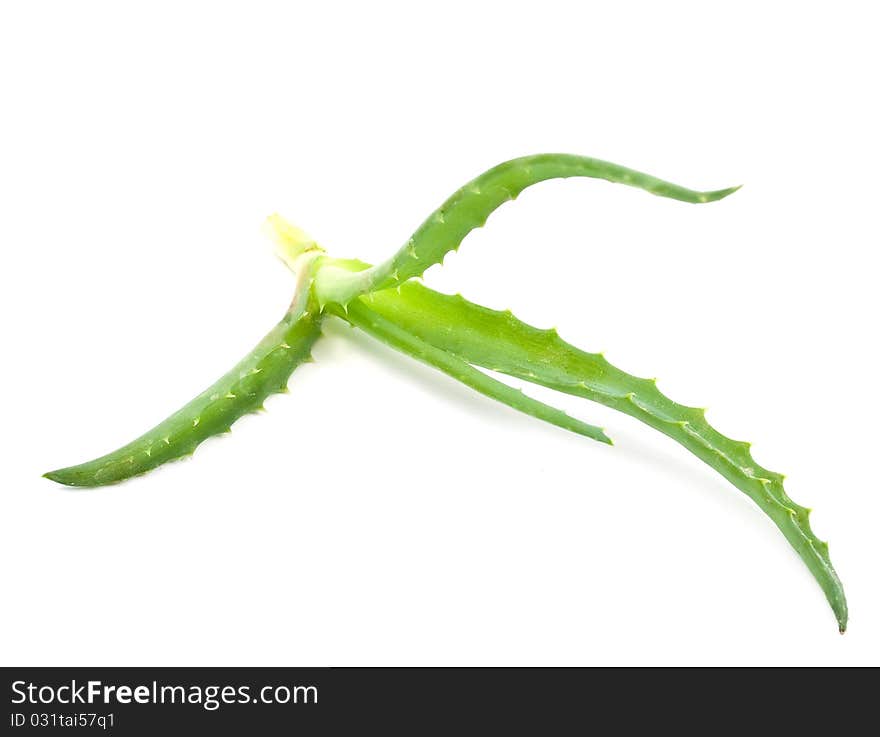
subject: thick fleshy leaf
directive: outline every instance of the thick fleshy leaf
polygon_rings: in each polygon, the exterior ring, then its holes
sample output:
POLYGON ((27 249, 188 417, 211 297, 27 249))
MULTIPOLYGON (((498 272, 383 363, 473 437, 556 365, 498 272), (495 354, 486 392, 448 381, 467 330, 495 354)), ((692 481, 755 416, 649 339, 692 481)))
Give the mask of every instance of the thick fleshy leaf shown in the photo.
POLYGON ((344 317, 352 324, 395 349, 436 368, 482 394, 528 415, 565 429, 607 444, 612 444, 601 428, 583 422, 528 396, 521 391, 491 377, 452 354, 428 343, 369 309, 367 305, 357 300, 349 304, 347 312, 337 308, 337 314, 344 317))
POLYGON ((510 313, 492 310, 465 300, 461 295, 443 295, 413 281, 395 289, 372 293, 358 299, 370 310, 420 339, 467 362, 601 403, 634 417, 674 439, 744 492, 772 519, 818 581, 834 611, 841 631, 846 627, 848 613, 843 587, 830 561, 827 544, 816 537, 809 525, 809 510, 792 501, 783 487, 783 475, 761 467, 750 454, 750 443, 730 439, 709 425, 703 409, 680 405, 659 392, 655 380, 635 377, 611 365, 601 354, 583 352, 562 340, 554 329, 541 330, 525 324, 510 313))
POLYGON ((597 178, 645 190, 656 195, 689 203, 706 203, 719 200, 736 191, 738 187, 709 191, 692 190, 635 170, 595 158, 566 154, 536 154, 507 161, 488 170, 459 189, 426 219, 393 257, 358 274, 328 264, 319 271, 316 280, 316 294, 321 304, 334 303, 344 305, 357 295, 394 286, 421 275, 431 266, 441 262, 449 251, 456 250, 470 230, 483 226, 491 213, 504 203, 515 198, 525 189, 539 182, 558 178, 581 177, 597 178))

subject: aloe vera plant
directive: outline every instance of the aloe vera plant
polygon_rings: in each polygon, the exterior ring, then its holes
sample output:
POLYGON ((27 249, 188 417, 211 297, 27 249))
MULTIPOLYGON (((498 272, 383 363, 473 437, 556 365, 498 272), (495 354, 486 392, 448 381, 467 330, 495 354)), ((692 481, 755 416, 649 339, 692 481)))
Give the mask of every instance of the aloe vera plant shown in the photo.
POLYGON ((610 445, 604 431, 532 398, 483 372, 482 368, 594 401, 630 415, 675 440, 747 495, 774 522, 820 584, 843 633, 848 615, 843 587, 829 559, 828 546, 814 535, 809 524, 809 510, 791 501, 784 488, 782 475, 759 466, 751 456, 749 443, 729 439, 709 425, 702 409, 677 404, 659 391, 654 380, 635 377, 609 364, 602 355, 584 352, 562 340, 555 330, 541 330, 527 325, 508 312, 490 310, 463 298, 435 292, 416 280, 431 266, 442 262, 447 253, 458 248, 470 230, 482 226, 493 211, 531 185, 552 178, 591 177, 624 184, 687 203, 706 203, 720 200, 736 191, 737 187, 706 192, 691 190, 628 168, 592 158, 563 154, 540 154, 504 162, 467 183, 435 210, 393 256, 379 265, 331 257, 312 239, 277 215, 268 220, 282 258, 297 276, 294 298, 283 318, 242 361, 189 403, 137 439, 98 459, 45 474, 47 478, 66 485, 88 487, 116 483, 191 453, 207 437, 228 431, 238 418, 261 407, 268 394, 283 391, 293 370, 311 357, 311 347, 321 335, 321 322, 329 316, 340 318, 400 352, 436 368, 477 391, 526 414, 610 445))

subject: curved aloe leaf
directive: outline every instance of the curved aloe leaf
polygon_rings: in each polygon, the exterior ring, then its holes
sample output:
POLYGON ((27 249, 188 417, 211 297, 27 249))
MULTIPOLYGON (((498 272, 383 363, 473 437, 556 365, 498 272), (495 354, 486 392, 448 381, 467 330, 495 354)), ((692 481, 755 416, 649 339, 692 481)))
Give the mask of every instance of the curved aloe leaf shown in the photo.
POLYGON ((843 587, 830 561, 827 544, 816 537, 809 526, 809 510, 792 501, 783 487, 783 475, 761 467, 750 454, 750 443, 729 439, 708 424, 703 409, 680 405, 659 392, 655 380, 635 377, 611 365, 601 354, 584 352, 562 340, 554 329, 542 330, 527 325, 507 311, 499 312, 469 302, 460 295, 443 295, 413 281, 396 289, 372 293, 359 299, 360 304, 420 339, 471 363, 563 392, 587 398, 630 415, 674 439, 746 494, 772 519, 819 583, 836 617, 841 633, 846 629, 848 613, 843 587))
POLYGON ((298 366, 311 360, 311 348, 320 336, 323 317, 309 291, 313 264, 319 255, 316 251, 302 257, 294 299, 283 318, 239 363, 203 392, 150 430, 127 444, 103 456, 77 465, 48 472, 43 476, 59 483, 71 486, 90 487, 112 484, 149 471, 167 462, 191 455, 202 442, 212 436, 228 432, 234 422, 244 415, 261 409, 265 400, 272 394, 286 391, 288 379, 298 366))
POLYGON ((692 190, 632 169, 595 158, 566 154, 536 154, 507 161, 488 170, 460 188, 427 218, 398 252, 382 263, 355 274, 344 268, 335 268, 329 263, 317 274, 315 288, 320 304, 334 303, 345 305, 356 296, 375 290, 389 288, 421 275, 431 266, 441 262, 449 251, 457 249, 470 230, 483 226, 491 213, 504 203, 515 198, 527 187, 549 179, 575 177, 597 178, 642 189, 656 195, 690 203, 706 203, 720 200, 736 191, 738 187, 709 191, 692 190))

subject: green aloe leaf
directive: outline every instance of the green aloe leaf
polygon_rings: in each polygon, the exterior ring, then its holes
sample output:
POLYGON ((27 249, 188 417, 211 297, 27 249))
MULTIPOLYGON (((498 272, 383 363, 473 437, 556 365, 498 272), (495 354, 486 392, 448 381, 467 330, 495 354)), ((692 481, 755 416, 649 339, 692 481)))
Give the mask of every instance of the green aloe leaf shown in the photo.
POLYGON ((793 502, 784 490, 782 475, 764 468, 750 455, 750 443, 732 440, 710 426, 702 409, 680 405, 659 392, 655 380, 636 377, 613 366, 600 354, 585 352, 563 341, 554 329, 540 330, 517 319, 509 311, 499 312, 467 301, 460 295, 444 295, 412 281, 394 289, 377 292, 358 298, 361 305, 423 341, 456 356, 461 360, 573 395, 583 397, 628 414, 674 439, 752 499, 774 522, 819 583, 837 619, 841 633, 846 629, 848 613, 843 588, 830 560, 827 543, 818 539, 809 527, 809 510, 793 502))
POLYGON ((610 440, 601 428, 588 424, 570 416, 563 411, 556 409, 530 397, 521 391, 491 377, 452 354, 430 344, 371 310, 364 304, 357 300, 349 304, 347 312, 337 308, 337 314, 375 338, 401 352, 436 368, 482 394, 521 412, 559 427, 610 445, 610 440))
POLYGON ((321 304, 335 303, 345 305, 357 295, 394 286, 421 275, 431 266, 441 262, 449 251, 458 249, 462 241, 471 230, 483 226, 491 213, 504 203, 514 199, 526 188, 549 179, 576 177, 597 178, 638 188, 659 196, 690 203, 708 203, 722 199, 736 191, 739 187, 710 191, 692 190, 635 170, 595 158, 566 154, 537 154, 507 161, 483 173, 459 189, 425 220, 403 246, 389 260, 358 273, 327 263, 316 276, 315 290, 321 304))

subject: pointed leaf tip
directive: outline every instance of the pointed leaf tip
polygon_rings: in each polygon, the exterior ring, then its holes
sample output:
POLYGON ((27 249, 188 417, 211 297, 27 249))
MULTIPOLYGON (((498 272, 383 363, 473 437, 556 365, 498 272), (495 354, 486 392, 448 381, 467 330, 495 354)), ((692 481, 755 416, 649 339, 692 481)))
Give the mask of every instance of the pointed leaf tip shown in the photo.
POLYGON ((718 201, 727 197, 741 189, 744 185, 740 184, 732 187, 711 192, 706 194, 707 197, 706 202, 711 202, 718 201))

